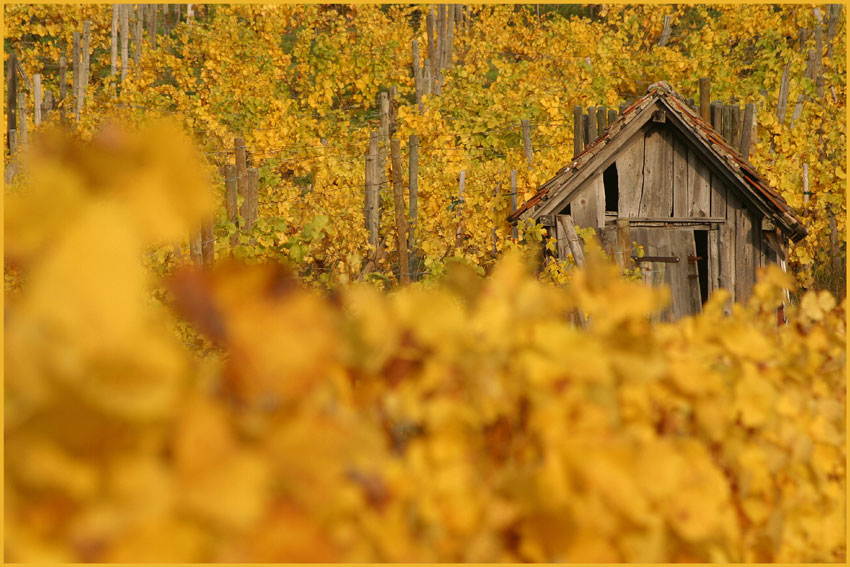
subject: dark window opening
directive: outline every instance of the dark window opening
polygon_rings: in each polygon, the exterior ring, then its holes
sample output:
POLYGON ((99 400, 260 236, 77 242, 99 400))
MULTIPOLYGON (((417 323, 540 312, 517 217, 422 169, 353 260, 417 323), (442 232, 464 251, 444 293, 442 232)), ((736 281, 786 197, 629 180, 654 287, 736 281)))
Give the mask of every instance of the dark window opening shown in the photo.
POLYGON ((697 272, 699 279, 700 292, 702 304, 705 304, 708 299, 708 230, 695 230, 694 232, 697 261, 697 272))
POLYGON ((618 174, 615 162, 603 171, 603 179, 605 198, 605 212, 618 212, 618 174))

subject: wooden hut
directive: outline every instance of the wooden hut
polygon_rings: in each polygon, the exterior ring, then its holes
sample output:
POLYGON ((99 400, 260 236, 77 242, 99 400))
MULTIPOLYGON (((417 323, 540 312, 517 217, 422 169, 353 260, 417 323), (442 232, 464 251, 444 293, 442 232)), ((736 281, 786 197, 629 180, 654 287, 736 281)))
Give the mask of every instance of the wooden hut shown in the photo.
POLYGON ((714 288, 727 288, 735 301, 745 300, 750 294, 758 267, 771 263, 784 263, 788 238, 796 242, 807 234, 798 214, 764 181, 730 141, 725 139, 664 81, 651 85, 644 96, 627 108, 575 157, 508 218, 512 222, 530 218, 556 231, 559 257, 569 254, 572 226, 596 228, 604 249, 626 267, 638 265, 645 281, 651 284, 667 283, 672 289, 672 303, 665 317, 674 318, 697 313, 714 288), (644 255, 639 258, 633 242, 642 246, 644 255))

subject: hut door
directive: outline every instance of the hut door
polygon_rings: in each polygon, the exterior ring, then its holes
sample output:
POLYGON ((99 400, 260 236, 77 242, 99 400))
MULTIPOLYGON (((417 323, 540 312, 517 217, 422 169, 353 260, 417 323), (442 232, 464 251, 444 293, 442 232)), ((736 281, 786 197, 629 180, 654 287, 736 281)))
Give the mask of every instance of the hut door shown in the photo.
POLYGON ((655 286, 666 285, 671 288, 671 304, 661 315, 661 320, 673 320, 689 315, 698 314, 701 310, 701 300, 699 270, 700 264, 697 258, 694 231, 686 229, 652 228, 631 228, 631 238, 644 248, 644 257, 638 261, 644 283, 655 286))

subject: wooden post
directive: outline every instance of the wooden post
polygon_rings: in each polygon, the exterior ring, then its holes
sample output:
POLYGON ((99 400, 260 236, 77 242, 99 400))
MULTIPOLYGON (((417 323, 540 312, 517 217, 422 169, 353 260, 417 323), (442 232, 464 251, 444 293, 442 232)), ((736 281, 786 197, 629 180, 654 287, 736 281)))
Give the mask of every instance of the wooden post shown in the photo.
POLYGON ((787 107, 790 85, 790 59, 787 61, 781 78, 779 91, 777 109, 777 119, 780 124, 784 123, 787 107))
POLYGON ((614 109, 608 109, 608 114, 607 127, 610 128, 617 119, 618 117, 617 111, 614 109))
POLYGON ((807 61, 805 73, 806 78, 812 79, 813 81, 817 74, 816 68, 817 68, 816 54, 814 49, 812 49, 807 51, 807 61))
MULTIPOLYGON (((498 249, 497 224, 499 223, 494 223, 492 231, 492 257, 496 258, 498 254, 498 249)), ((494 211, 498 209, 498 201, 499 193, 501 189, 501 184, 499 183, 494 187, 493 200, 493 205, 494 211)))
POLYGON ((671 19, 669 15, 664 15, 663 20, 663 25, 662 32, 657 45, 660 47, 666 46, 670 38, 671 32, 671 19))
POLYGON ((796 122, 800 117, 802 112, 803 104, 805 99, 805 95, 799 93, 798 97, 793 114, 792 115, 790 127, 793 128, 796 122))
POLYGON ((426 17, 426 27, 428 42, 428 59, 431 67, 427 71, 430 77, 429 89, 430 93, 438 94, 436 86, 437 69, 439 64, 436 47, 435 28, 435 13, 432 7, 426 17))
POLYGON ((211 267, 214 262, 215 253, 214 238, 212 226, 212 217, 206 217, 201 224, 201 241, 202 263, 204 267, 211 267))
POLYGON ((446 4, 438 4, 437 10, 438 42, 438 54, 439 70, 445 69, 446 65, 447 22, 446 13, 446 4))
POLYGON ((387 134, 388 138, 394 137, 396 130, 396 123, 398 106, 396 101, 397 91, 397 86, 390 86, 388 97, 388 127, 387 134))
MULTIPOLYGON (((227 219, 236 226, 238 231, 239 222, 238 199, 237 165, 229 164, 222 167, 221 171, 225 182, 225 200, 227 219)), ((238 235, 235 231, 231 236, 230 243, 231 247, 238 243, 238 235)))
POLYGON ((41 106, 42 112, 42 121, 48 121, 50 117, 50 112, 52 111, 54 103, 54 99, 53 92, 49 89, 44 92, 44 100, 41 106))
MULTIPOLYGON (((511 199, 511 215, 517 210, 517 170, 511 170, 510 178, 511 180, 511 191, 510 195, 511 199)), ((518 239, 518 229, 515 222, 512 229, 512 236, 515 241, 518 239)))
POLYGON ((731 124, 732 120, 731 116, 732 112, 732 106, 723 104, 721 108, 722 118, 721 136, 729 143, 731 144, 732 138, 731 124))
POLYGON ((823 75, 818 75, 815 82, 816 86, 816 95, 819 101, 824 98, 825 92, 825 83, 823 75))
POLYGON ((808 163, 803 163, 803 175, 802 179, 803 183, 803 203, 808 205, 810 198, 811 193, 809 190, 808 163))
POLYGON ((583 245, 580 238, 576 232, 574 223, 571 215, 558 215, 557 220, 566 237, 570 249, 577 267, 582 268, 585 264, 585 260, 583 252, 583 245))
POLYGON ((62 55, 59 60, 59 73, 60 105, 60 120, 64 125, 67 121, 66 110, 67 80, 66 74, 67 70, 66 58, 62 55))
POLYGON ((80 33, 75 31, 72 36, 72 103, 73 105, 71 110, 74 114, 76 119, 79 120, 79 116, 77 114, 79 90, 80 72, 81 63, 80 60, 81 51, 80 40, 80 33))
POLYGON ((246 230, 245 203, 248 197, 247 162, 246 147, 244 138, 238 137, 234 139, 234 145, 236 169, 237 190, 239 195, 243 197, 243 203, 241 211, 242 221, 241 227, 244 232, 246 230))
POLYGON ((598 136, 602 136, 607 129, 607 106, 601 106, 597 108, 597 124, 598 136))
POLYGON ((593 143, 597 140, 598 136, 598 125, 596 117, 596 107, 588 107, 587 112, 587 117, 588 137, 589 143, 588 145, 593 143))
POLYGON ((158 4, 151 4, 149 8, 151 12, 151 20, 150 39, 152 47, 155 48, 157 47, 158 9, 158 4))
POLYGON ((377 170, 377 181, 381 190, 388 190, 388 183, 386 167, 387 158, 389 150, 390 112, 388 93, 384 91, 380 93, 380 122, 379 135, 378 160, 376 164, 377 170))
POLYGON ((76 113, 76 119, 79 121, 85 101, 89 72, 90 56, 91 22, 87 20, 84 23, 84 30, 82 38, 82 42, 79 67, 80 75, 78 82, 78 91, 76 113))
POLYGON ((532 169, 533 165, 533 151, 531 142, 530 131, 530 125, 528 120, 522 120, 521 125, 523 140, 524 150, 525 156, 527 160, 529 169, 532 169))
POLYGON ((631 252, 632 246, 631 241, 629 220, 626 218, 621 218, 616 220, 617 238, 617 246, 620 257, 617 263, 625 269, 631 268, 631 252))
POLYGON ((590 139, 589 118, 589 114, 582 114, 581 121, 581 128, 583 143, 585 149, 591 144, 592 140, 590 139))
POLYGON ((424 113, 424 109, 422 102, 423 89, 422 86, 422 70, 420 65, 419 54, 418 41, 414 39, 411 43, 412 45, 412 55, 413 63, 412 61, 415 91, 415 101, 418 107, 420 115, 424 113))
POLYGON ((126 76, 129 64, 129 27, 130 5, 120 5, 121 11, 120 15, 121 21, 120 25, 121 41, 121 81, 123 82, 126 76))
POLYGON ((745 108, 744 115, 742 132, 740 150, 741 155, 748 161, 753 137, 753 132, 755 125, 755 103, 748 103, 745 108))
POLYGON ((733 147, 740 147, 742 136, 742 113, 740 107, 736 104, 734 105, 730 105, 730 125, 729 129, 731 134, 730 143, 733 147))
POLYGON ((829 4, 827 10, 828 10, 827 37, 827 50, 826 57, 831 60, 833 55, 833 41, 836 35, 841 12, 843 8, 843 4, 829 4))
POLYGON ((711 122, 713 129, 722 135, 722 102, 716 101, 711 104, 711 122))
POLYGON ((137 5, 135 12, 133 14, 134 19, 133 23, 134 61, 137 68, 140 62, 142 52, 143 32, 143 18, 142 5, 137 5))
POLYGON ((111 38, 111 57, 110 61, 111 65, 110 70, 110 76, 115 76, 117 71, 118 47, 119 14, 122 9, 122 5, 117 4, 113 4, 112 11, 111 38))
POLYGON ((16 53, 12 51, 9 56, 7 63, 7 134, 7 146, 10 152, 13 153, 11 132, 16 130, 17 124, 15 108, 17 101, 17 83, 16 66, 17 58, 16 53))
POLYGON ((582 106, 576 105, 573 110, 574 126, 574 157, 580 154, 583 149, 583 137, 581 129, 582 117, 582 106))
POLYGON ((395 214, 399 260, 399 278, 401 285, 408 285, 410 281, 408 250, 408 231, 407 222, 405 218, 405 210, 403 194, 403 181, 402 166, 400 144, 398 140, 393 139, 390 144, 391 146, 391 163, 395 214))
POLYGON ((22 146, 26 146, 28 142, 27 127, 26 104, 26 98, 24 92, 17 92, 17 113, 19 124, 20 141, 22 146))
POLYGON ((380 202, 378 188, 378 181, 377 166, 379 150, 379 133, 375 131, 370 132, 369 148, 366 159, 366 184, 365 207, 365 218, 367 230, 369 234, 369 243, 376 251, 378 246, 379 234, 380 202))
POLYGON ((34 123, 36 127, 40 125, 42 120, 42 113, 41 115, 43 101, 42 96, 42 91, 41 74, 34 74, 33 79, 34 112, 34 123))
POLYGON ((447 30, 446 41, 446 54, 444 64, 445 69, 451 68, 453 64, 453 44, 454 38, 455 16, 454 18, 455 5, 451 4, 447 8, 447 21, 446 26, 447 30))
POLYGON ((258 168, 247 168, 245 177, 246 181, 246 192, 241 210, 241 214, 245 221, 245 227, 247 233, 251 231, 257 219, 258 211, 258 168))
POLYGON ((821 73, 823 68, 823 36, 822 15, 819 7, 815 7, 814 12, 818 22, 814 30, 815 46, 815 55, 816 71, 815 76, 821 73))
POLYGON ((833 271, 836 275, 845 273, 845 271, 842 267, 842 258, 840 253, 839 238, 835 216, 831 208, 829 208, 827 212, 829 231, 830 229, 830 242, 832 266, 833 271))
POLYGON ((456 234, 457 240, 457 246, 459 249, 462 245, 463 235, 463 224, 462 213, 464 197, 466 170, 461 170, 459 178, 459 185, 458 196, 459 200, 457 208, 458 225, 456 234))
POLYGON ((202 239, 200 228, 197 228, 190 233, 190 239, 189 243, 190 253, 190 257, 196 269, 200 269, 203 263, 202 243, 203 237, 202 239))
POLYGON ((711 123, 710 98, 710 78, 699 78, 699 93, 700 115, 706 123, 711 123))
POLYGON ((416 276, 419 267, 417 257, 418 204, 418 137, 413 133, 409 138, 409 217, 408 238, 410 253, 410 271, 413 280, 419 279, 416 276))

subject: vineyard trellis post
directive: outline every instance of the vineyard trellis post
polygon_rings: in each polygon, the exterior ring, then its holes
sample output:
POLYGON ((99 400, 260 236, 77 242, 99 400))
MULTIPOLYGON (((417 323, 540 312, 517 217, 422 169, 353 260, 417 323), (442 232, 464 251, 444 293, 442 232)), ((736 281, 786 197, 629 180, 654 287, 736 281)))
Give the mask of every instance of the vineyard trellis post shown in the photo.
POLYGON ((409 214, 408 238, 410 253, 410 274, 415 281, 419 266, 417 246, 418 216, 418 150, 419 144, 417 135, 411 134, 409 138, 409 214))
POLYGON ((26 107, 26 95, 22 92, 17 92, 17 112, 19 124, 19 134, 21 145, 26 146, 28 142, 26 107))
POLYGON ((230 245, 235 246, 238 242, 238 224, 239 220, 238 203, 237 165, 233 164, 227 164, 222 169, 222 173, 225 183, 225 200, 226 212, 228 221, 232 223, 236 229, 230 238, 230 245))
MULTIPOLYGON (((34 110, 34 125, 39 126, 42 121, 42 89, 41 74, 33 74, 33 88, 34 110)), ((24 116, 24 122, 27 117, 24 116)))
POLYGON ((12 149, 12 137, 11 132, 17 128, 16 121, 16 114, 15 110, 17 101, 17 82, 16 67, 17 57, 16 53, 12 50, 7 61, 7 146, 11 153, 14 153, 12 149))
POLYGON ((710 98, 710 78, 699 78, 699 95, 700 115, 706 123, 711 123, 711 112, 710 107, 711 103, 710 98))
POLYGON ((408 229, 405 217, 405 210, 403 194, 403 185, 402 162, 400 144, 398 140, 394 139, 390 141, 391 149, 391 165, 394 203, 399 263, 399 280, 402 285, 406 285, 410 283, 408 252, 408 229))
POLYGON ((583 113, 581 105, 576 105, 573 110, 574 128, 574 157, 579 155, 583 149, 583 138, 581 126, 583 113))
POLYGON ((462 214, 464 198, 466 170, 461 170, 459 177, 458 200, 456 209, 457 211, 456 247, 461 248, 463 240, 463 219, 462 214))
MULTIPOLYGON (((511 209, 511 215, 517 210, 517 170, 512 169, 510 173, 510 177, 511 191, 510 195, 511 209)), ((513 224, 512 229, 512 237, 515 242, 518 238, 518 228, 516 224, 513 224)))
POLYGON ((530 131, 530 125, 529 120, 525 119, 521 121, 521 127, 523 140, 524 152, 528 165, 529 170, 533 168, 533 152, 530 131))

